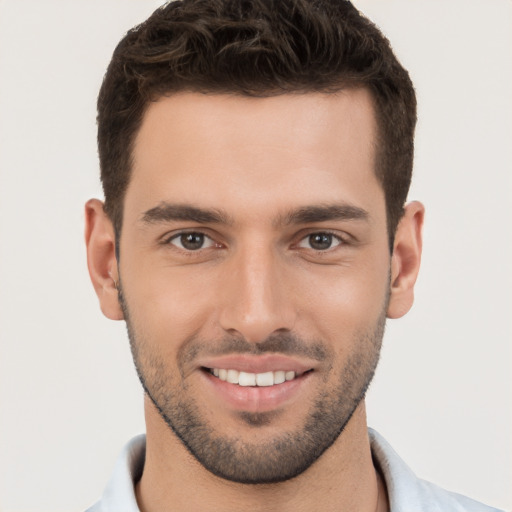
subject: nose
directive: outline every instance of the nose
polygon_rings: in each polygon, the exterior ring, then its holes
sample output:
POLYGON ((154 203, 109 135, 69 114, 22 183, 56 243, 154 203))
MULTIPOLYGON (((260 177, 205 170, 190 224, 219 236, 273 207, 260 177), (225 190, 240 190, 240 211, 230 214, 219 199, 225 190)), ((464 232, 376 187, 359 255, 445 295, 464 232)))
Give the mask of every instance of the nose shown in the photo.
POLYGON ((229 267, 222 283, 220 321, 221 326, 227 333, 241 335, 249 342, 261 342, 273 333, 291 331, 295 323, 296 313, 284 263, 271 248, 265 248, 259 247, 248 247, 240 251, 231 259, 229 267))

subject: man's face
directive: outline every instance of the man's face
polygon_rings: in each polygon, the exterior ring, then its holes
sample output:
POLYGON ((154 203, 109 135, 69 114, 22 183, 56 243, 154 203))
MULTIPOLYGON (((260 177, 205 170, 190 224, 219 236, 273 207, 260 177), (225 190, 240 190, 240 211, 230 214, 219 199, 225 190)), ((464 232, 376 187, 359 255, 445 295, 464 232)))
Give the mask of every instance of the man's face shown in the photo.
POLYGON ((390 263, 383 191, 374 174, 375 121, 370 96, 365 90, 347 90, 334 95, 312 94, 284 95, 265 99, 191 93, 175 95, 150 104, 136 139, 132 178, 126 194, 119 266, 122 306, 128 326, 135 361, 143 386, 164 420, 198 460, 211 472, 231 480, 256 483, 286 480, 305 470, 337 439, 363 397, 377 364, 383 331, 389 288, 390 263))

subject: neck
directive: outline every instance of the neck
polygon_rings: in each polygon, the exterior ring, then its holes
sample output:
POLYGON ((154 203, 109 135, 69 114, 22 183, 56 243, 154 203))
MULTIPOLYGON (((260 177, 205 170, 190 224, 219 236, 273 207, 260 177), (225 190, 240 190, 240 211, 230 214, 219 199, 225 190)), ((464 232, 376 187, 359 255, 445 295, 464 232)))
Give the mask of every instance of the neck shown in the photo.
POLYGON ((141 512, 158 512, 164 510, 195 512, 207 510, 211 512, 232 512, 243 510, 277 512, 322 510, 326 512, 344 510, 356 510, 362 512, 388 511, 385 487, 373 465, 367 431, 364 401, 360 404, 343 432, 336 441, 314 464, 302 474, 285 482, 255 485, 234 483, 215 476, 201 466, 164 423, 148 398, 145 402, 147 430, 146 460, 142 477, 136 488, 137 499, 141 512))

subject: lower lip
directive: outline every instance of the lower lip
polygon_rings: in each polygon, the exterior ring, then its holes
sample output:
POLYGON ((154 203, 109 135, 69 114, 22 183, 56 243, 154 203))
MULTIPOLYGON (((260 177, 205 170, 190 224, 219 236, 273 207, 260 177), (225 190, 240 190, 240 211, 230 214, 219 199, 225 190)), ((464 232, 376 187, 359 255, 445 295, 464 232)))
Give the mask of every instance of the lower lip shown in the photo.
POLYGON ((297 398, 301 395, 300 391, 311 377, 312 372, 306 373, 292 380, 277 385, 260 387, 256 386, 241 386, 223 381, 206 371, 202 371, 208 386, 219 399, 235 410, 249 412, 267 412, 283 406, 297 398))

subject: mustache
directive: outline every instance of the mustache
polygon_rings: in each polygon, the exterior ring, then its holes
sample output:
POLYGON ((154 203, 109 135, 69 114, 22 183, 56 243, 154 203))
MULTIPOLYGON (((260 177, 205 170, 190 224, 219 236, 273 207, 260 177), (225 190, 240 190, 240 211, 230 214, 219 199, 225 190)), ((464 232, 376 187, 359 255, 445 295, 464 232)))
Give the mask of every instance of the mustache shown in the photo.
POLYGON ((290 332, 278 333, 270 334, 265 340, 258 342, 249 342, 242 336, 227 336, 215 341, 207 341, 193 337, 188 340, 181 348, 179 356, 178 356, 182 363, 186 364, 191 362, 199 356, 217 357, 232 354, 257 355, 272 353, 277 353, 289 356, 296 356, 309 358, 321 362, 325 361, 332 356, 331 351, 318 341, 307 341, 295 334, 290 332))

